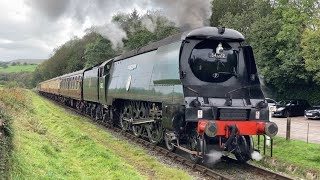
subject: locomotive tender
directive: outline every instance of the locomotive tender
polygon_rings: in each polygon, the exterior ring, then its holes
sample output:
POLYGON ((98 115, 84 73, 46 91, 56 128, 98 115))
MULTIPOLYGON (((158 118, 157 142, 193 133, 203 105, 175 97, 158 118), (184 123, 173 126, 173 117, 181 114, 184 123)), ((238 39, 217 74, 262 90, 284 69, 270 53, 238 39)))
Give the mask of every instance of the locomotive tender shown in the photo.
POLYGON ((155 144, 159 143, 164 140, 167 148, 172 151, 178 148, 189 153, 192 160, 197 161, 213 149, 226 152, 233 153, 239 161, 244 162, 249 160, 254 149, 252 135, 267 135, 271 137, 275 136, 278 130, 277 125, 269 121, 269 111, 261 90, 252 48, 241 44, 245 39, 243 35, 237 31, 227 28, 203 27, 175 35, 136 50, 130 51, 94 67, 61 76, 39 83, 37 88, 40 93, 78 109, 94 117, 99 120, 118 125, 125 131, 132 131, 134 135, 145 137, 155 144))

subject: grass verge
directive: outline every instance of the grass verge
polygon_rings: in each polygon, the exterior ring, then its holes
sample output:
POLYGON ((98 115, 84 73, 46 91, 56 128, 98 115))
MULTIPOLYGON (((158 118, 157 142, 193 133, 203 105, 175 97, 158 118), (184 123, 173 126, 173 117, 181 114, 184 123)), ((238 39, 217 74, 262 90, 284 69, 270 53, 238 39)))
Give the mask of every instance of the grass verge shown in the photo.
POLYGON ((0 179, 9 179, 9 170, 10 164, 9 166, 10 157, 12 146, 12 138, 13 136, 11 128, 11 120, 10 116, 6 114, 2 105, 0 107, 0 179))
POLYGON ((13 141, 14 148, 12 154, 12 162, 10 176, 11 179, 192 179, 185 171, 170 167, 162 164, 148 154, 142 149, 114 137, 103 128, 92 123, 87 119, 70 113, 47 100, 29 91, 25 93, 31 108, 21 108, 18 110, 13 108, 12 112, 13 120, 13 127, 15 134, 13 141))
MULTIPOLYGON (((281 137, 275 137, 274 142, 273 157, 267 157, 263 160, 256 163, 269 168, 277 170, 281 172, 285 172, 289 174, 309 179, 313 179, 320 176, 320 144, 315 144, 309 143, 309 144, 303 141, 295 140, 286 141, 286 139, 281 137)), ((268 148, 265 154, 270 154, 270 150, 268 148)))

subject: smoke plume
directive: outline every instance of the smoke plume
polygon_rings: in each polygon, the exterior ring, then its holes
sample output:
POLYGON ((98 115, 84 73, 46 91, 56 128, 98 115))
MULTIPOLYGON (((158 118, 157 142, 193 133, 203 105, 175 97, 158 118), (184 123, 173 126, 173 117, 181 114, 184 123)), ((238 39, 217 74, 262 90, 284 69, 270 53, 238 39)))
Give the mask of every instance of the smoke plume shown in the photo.
POLYGON ((207 20, 208 20, 211 14, 211 7, 210 0, 174 0, 176 1, 168 0, 151 0, 151 3, 153 7, 159 7, 164 11, 164 15, 170 20, 171 20, 176 23, 177 27, 179 27, 183 29, 194 28, 206 25, 208 24, 207 20))
MULTIPOLYGON (((123 45, 122 39, 126 37, 125 31, 124 31, 117 25, 110 22, 113 15, 119 12, 125 13, 132 12, 133 9, 137 9, 140 14, 145 14, 146 9, 153 10, 158 10, 178 27, 183 31, 189 29, 203 26, 208 24, 208 20, 211 14, 211 5, 210 0, 174 0, 176 1, 168 0, 138 0, 134 1, 126 0, 117 1, 113 0, 24 0, 26 4, 30 6, 32 11, 37 17, 46 18, 54 23, 63 18, 66 19, 70 19, 71 23, 79 24, 83 26, 94 26, 95 31, 111 40, 114 47, 123 45)), ((143 16, 142 23, 149 31, 153 32, 156 26, 155 21, 148 16, 143 16)))
POLYGON ((102 26, 97 26, 93 28, 92 29, 92 30, 101 35, 105 38, 110 40, 112 44, 112 48, 115 49, 116 49, 123 46, 123 42, 122 40, 127 38, 126 32, 117 24, 115 23, 107 23, 102 26))

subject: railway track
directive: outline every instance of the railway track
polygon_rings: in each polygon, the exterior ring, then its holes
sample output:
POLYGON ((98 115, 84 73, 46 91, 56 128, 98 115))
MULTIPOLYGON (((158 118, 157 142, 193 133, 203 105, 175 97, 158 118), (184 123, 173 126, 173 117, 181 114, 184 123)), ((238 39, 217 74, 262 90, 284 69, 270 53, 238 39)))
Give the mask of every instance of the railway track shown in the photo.
MULTIPOLYGON (((173 161, 191 169, 196 172, 201 173, 205 177, 209 179, 225 180, 238 179, 237 177, 228 176, 202 164, 196 164, 189 159, 182 156, 176 153, 170 151, 160 146, 155 145, 146 140, 139 138, 128 132, 123 131, 119 128, 112 126, 109 124, 99 121, 97 121, 93 118, 77 110, 65 105, 48 98, 46 98, 58 105, 64 108, 72 111, 82 116, 84 116, 108 129, 108 130, 121 135, 130 141, 139 144, 148 149, 156 152, 164 156, 169 158, 173 161)), ((293 180, 293 178, 288 177, 272 171, 262 168, 258 167, 258 166, 246 163, 241 165, 245 169, 256 176, 252 179, 263 179, 284 180, 293 180), (260 176, 262 178, 256 178, 260 176)), ((224 161, 229 164, 240 164, 236 160, 228 157, 224 157, 224 161)))

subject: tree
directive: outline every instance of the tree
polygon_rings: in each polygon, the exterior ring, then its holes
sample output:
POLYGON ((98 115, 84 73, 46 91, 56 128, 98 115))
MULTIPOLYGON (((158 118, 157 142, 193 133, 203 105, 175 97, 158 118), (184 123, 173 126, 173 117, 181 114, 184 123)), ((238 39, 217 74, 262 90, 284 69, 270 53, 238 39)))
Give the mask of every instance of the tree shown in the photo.
POLYGON ((252 5, 254 1, 252 0, 213 0, 212 3, 212 14, 210 20, 210 25, 213 26, 219 26, 224 24, 221 24, 221 20, 224 16, 228 14, 228 16, 233 16, 237 14, 240 14, 244 12, 248 13, 247 9, 252 5))
POLYGON ((87 45, 85 49, 84 56, 84 57, 86 61, 86 67, 90 67, 105 61, 115 56, 116 55, 116 51, 112 49, 112 45, 110 41, 106 39, 105 39, 101 36, 99 36, 96 40, 96 41, 87 45))
POLYGON ((304 59, 305 63, 305 66, 306 70, 314 74, 313 79, 316 83, 320 84, 320 29, 318 28, 313 29, 309 28, 304 31, 301 43, 302 49, 302 55, 304 59))
POLYGON ((127 40, 124 40, 124 50, 127 51, 141 47, 148 44, 148 43, 157 41, 174 34, 178 33, 178 28, 174 27, 173 23, 163 16, 161 16, 161 13, 157 11, 150 11, 146 14, 142 16, 138 14, 136 10, 132 12, 127 14, 123 13, 118 14, 113 17, 113 21, 117 23, 124 29, 127 34, 127 40), (147 19, 151 22, 150 26, 152 26, 153 31, 142 22, 147 19))
POLYGON ((237 30, 240 32, 247 38, 246 43, 250 44, 251 40, 250 35, 252 34, 251 30, 254 23, 259 22, 260 20, 268 15, 272 14, 273 10, 269 1, 266 1, 257 0, 248 2, 244 1, 244 4, 248 4, 248 6, 244 7, 240 6, 241 9, 237 11, 237 7, 230 7, 229 11, 225 11, 223 16, 220 17, 219 21, 219 25, 220 25, 237 30))

